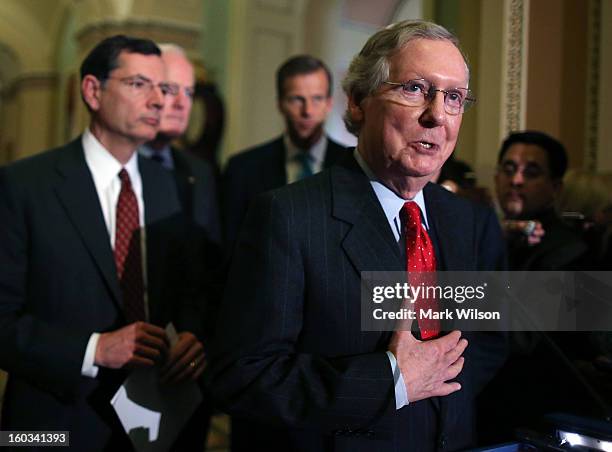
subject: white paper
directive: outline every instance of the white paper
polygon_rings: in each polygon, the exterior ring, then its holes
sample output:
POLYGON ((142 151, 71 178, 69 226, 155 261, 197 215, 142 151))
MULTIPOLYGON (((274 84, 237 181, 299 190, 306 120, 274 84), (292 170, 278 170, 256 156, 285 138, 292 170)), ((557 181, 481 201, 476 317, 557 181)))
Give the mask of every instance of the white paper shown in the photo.
MULTIPOLYGON (((113 397, 111 401, 121 423, 132 442, 137 452, 167 452, 188 420, 202 400, 202 396, 199 386, 194 382, 186 382, 178 385, 163 384, 159 382, 158 368, 134 369, 113 397)), ((174 327, 171 323, 165 329, 172 348, 177 343, 178 336, 174 327)))

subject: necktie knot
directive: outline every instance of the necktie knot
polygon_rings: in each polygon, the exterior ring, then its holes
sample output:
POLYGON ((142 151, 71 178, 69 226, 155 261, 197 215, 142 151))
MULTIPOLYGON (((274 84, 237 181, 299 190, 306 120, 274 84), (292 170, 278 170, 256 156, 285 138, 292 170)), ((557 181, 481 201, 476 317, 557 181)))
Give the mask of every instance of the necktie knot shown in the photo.
POLYGON ((295 156, 295 160, 300 163, 300 171, 298 175, 298 181, 306 177, 313 175, 312 159, 311 155, 307 152, 300 152, 295 156))
POLYGON ((416 202, 412 201, 408 201, 404 203, 404 204, 400 212, 400 218, 403 226, 407 234, 408 233, 415 234, 419 230, 421 226, 421 217, 420 210, 416 202))
POLYGON ((128 173, 126 169, 122 168, 119 173, 119 177, 121 181, 122 185, 122 187, 125 186, 128 188, 131 188, 131 181, 128 173))

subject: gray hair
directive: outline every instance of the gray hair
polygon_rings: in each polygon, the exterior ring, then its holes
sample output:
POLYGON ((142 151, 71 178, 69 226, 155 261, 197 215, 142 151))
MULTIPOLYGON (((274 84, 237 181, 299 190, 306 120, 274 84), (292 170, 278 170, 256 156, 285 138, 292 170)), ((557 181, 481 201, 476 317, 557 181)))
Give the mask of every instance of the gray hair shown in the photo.
POLYGON ((176 44, 172 43, 161 43, 163 44, 158 44, 159 49, 161 50, 162 54, 168 54, 170 53, 179 55, 185 57, 187 60, 188 58, 184 49, 180 46, 176 44))
MULTIPOLYGON (((446 40, 454 44, 461 53, 467 66, 467 60, 460 48, 458 38, 442 26, 429 22, 423 21, 405 20, 390 25, 379 31, 370 37, 358 55, 353 58, 346 75, 342 83, 342 87, 347 96, 352 97, 357 105, 365 98, 375 92, 381 84, 389 79, 389 58, 411 41, 417 39, 446 40)), ((348 107, 343 119, 347 130, 358 137, 360 125, 353 122, 348 107)))

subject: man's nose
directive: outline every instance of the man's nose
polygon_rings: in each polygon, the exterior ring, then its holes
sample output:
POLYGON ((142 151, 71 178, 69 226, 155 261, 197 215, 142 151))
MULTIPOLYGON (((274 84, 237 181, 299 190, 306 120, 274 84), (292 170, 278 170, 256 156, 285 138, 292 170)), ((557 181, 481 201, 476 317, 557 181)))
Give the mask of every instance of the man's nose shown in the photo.
POLYGON ((186 96, 182 91, 178 91, 180 92, 174 96, 171 97, 172 101, 171 105, 174 109, 181 110, 185 109, 187 97, 186 96))
POLYGON ((164 106, 165 96, 162 90, 159 86, 155 86, 151 91, 149 98, 149 105, 153 108, 161 110, 164 106))
POLYGON ((310 99, 306 99, 302 102, 301 115, 304 117, 310 117, 313 113, 313 103, 310 99))
POLYGON ((524 178, 523 173, 522 171, 517 169, 511 177, 511 184, 514 186, 522 185, 524 182, 524 178))
POLYGON ((442 125, 446 119, 444 92, 435 91, 430 99, 427 99, 426 108, 421 116, 421 122, 424 127, 436 127, 442 125))

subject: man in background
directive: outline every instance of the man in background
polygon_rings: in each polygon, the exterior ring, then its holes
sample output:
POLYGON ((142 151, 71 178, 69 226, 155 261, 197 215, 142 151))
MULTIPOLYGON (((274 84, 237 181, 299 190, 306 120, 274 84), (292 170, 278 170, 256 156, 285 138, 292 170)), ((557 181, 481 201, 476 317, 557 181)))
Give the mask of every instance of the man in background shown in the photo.
POLYGON ((281 65, 276 74, 277 104, 286 126, 283 135, 271 141, 239 153, 229 160, 224 176, 223 189, 223 213, 227 249, 232 248, 251 200, 257 195, 314 174, 332 165, 344 152, 344 147, 330 139, 325 133, 324 124, 332 108, 332 90, 333 84, 330 70, 321 60, 307 55, 299 55, 291 58, 281 65))
POLYGON ((563 177, 568 165, 568 159, 564 146, 557 140, 543 132, 535 131, 524 131, 510 134, 503 143, 498 158, 498 168, 495 177, 497 199, 505 219, 509 256, 509 265, 511 270, 563 270, 576 269, 587 249, 586 245, 578 233, 563 222, 554 205, 563 187, 563 177), (530 238, 534 233, 538 234, 538 240, 534 243, 530 243, 530 238), (521 228, 514 227, 517 221, 521 228))
POLYGON ((159 49, 152 41, 118 35, 102 40, 87 56, 81 66, 81 94, 90 114, 90 124, 81 136, 64 146, 12 164, 0 170, 0 281, 0 368, 9 372, 1 426, 3 430, 70 431, 70 447, 76 451, 133 450, 110 402, 130 369, 159 366, 160 377, 164 382, 198 381, 204 369, 204 352, 201 340, 203 308, 197 277, 202 271, 192 250, 198 246, 191 239, 171 174, 152 161, 138 157, 137 148, 156 137, 168 88, 159 49), (171 349, 164 328, 172 320, 179 334, 178 344, 171 349))
MULTIPOLYGON (((157 162, 174 175, 183 210, 192 221, 204 241, 202 260, 206 271, 198 276, 203 280, 208 280, 207 288, 214 284, 212 278, 220 262, 220 230, 214 173, 208 163, 186 151, 182 151, 171 146, 172 141, 182 136, 188 128, 195 87, 195 75, 193 66, 182 48, 173 44, 160 44, 161 58, 165 67, 165 81, 170 89, 161 113, 160 126, 156 138, 139 148, 140 154, 157 162)), ((203 450, 212 412, 212 402, 205 390, 205 397, 174 445, 175 450, 200 452, 203 450)), ((215 316, 214 301, 221 295, 209 292, 207 307, 202 320, 204 324, 203 332, 205 349, 214 329, 214 320, 215 316)))
POLYGON ((209 240, 220 246, 220 230, 215 179, 209 164, 186 151, 182 151, 172 146, 172 141, 184 135, 189 124, 195 89, 195 75, 193 66, 182 48, 173 44, 161 44, 162 59, 166 70, 166 80, 171 90, 166 97, 166 102, 162 111, 159 131, 155 139, 142 146, 139 151, 141 155, 152 159, 174 173, 182 203, 185 210, 204 231, 209 240))
MULTIPOLYGON (((543 132, 527 130, 512 133, 503 141, 498 157, 498 166, 495 178, 497 200, 504 216, 502 221, 508 253, 509 269, 515 271, 547 271, 580 270, 587 247, 578 231, 566 224, 555 209, 555 204, 563 188, 563 178, 568 165, 566 149, 558 140, 543 132)), ((509 336, 511 353, 507 362, 480 396, 479 409, 488 414, 480 419, 479 432, 486 444, 516 439, 515 430, 520 427, 534 430, 542 427, 544 415, 556 412, 592 415, 593 399, 582 379, 576 377, 580 372, 574 363, 577 359, 585 362, 591 359, 593 348, 586 333, 557 331, 513 331, 509 336)), ((517 310, 519 321, 534 321, 517 310)))

